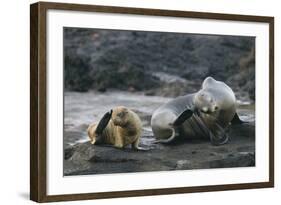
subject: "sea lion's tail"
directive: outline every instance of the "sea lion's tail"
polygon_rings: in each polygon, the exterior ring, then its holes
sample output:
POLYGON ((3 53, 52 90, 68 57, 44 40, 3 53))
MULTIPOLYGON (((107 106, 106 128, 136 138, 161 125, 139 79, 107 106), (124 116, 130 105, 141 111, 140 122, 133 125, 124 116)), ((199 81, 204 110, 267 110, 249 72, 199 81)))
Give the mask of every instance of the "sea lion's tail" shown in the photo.
POLYGON ((163 139, 157 140, 153 143, 160 143, 167 144, 171 142, 175 139, 177 135, 175 129, 173 128, 171 128, 172 132, 172 135, 167 139, 163 139))

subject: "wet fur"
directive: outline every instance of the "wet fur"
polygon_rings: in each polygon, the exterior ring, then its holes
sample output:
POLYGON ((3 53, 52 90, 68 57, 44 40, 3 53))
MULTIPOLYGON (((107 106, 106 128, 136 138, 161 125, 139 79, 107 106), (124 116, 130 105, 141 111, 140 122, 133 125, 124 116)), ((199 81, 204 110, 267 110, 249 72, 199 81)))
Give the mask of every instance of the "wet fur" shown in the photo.
POLYGON ((173 109, 177 110, 177 107, 182 107, 182 97, 177 98, 160 107, 153 113, 151 122, 153 133, 157 140, 156 142, 167 143, 174 141, 177 136, 182 135, 187 138, 208 137, 213 145, 219 145, 224 144, 228 141, 228 137, 226 130, 232 120, 233 124, 240 121, 236 112, 236 100, 233 91, 225 83, 215 80, 211 77, 207 77, 202 84, 202 89, 196 93, 188 95, 184 98, 186 101, 185 110, 182 109, 182 113, 175 114, 173 109), (193 104, 190 103, 192 98, 193 104))
POLYGON ((88 129, 88 135, 90 139, 92 144, 109 144, 114 146, 118 148, 123 148, 131 144, 133 149, 139 149, 138 144, 139 146, 139 140, 141 136, 142 126, 141 120, 136 113, 129 109, 120 105, 112 110, 111 118, 106 126, 103 130, 101 134, 97 134, 96 131, 98 125, 95 123, 91 124, 88 129))

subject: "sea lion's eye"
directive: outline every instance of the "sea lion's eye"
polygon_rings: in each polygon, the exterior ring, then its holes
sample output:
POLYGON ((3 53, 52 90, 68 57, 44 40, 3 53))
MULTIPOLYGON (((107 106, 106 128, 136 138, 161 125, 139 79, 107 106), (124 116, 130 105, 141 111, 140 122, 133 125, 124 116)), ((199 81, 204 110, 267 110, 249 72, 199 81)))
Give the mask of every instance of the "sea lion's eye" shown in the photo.
POLYGON ((215 106, 214 109, 217 110, 218 110, 218 106, 215 106))

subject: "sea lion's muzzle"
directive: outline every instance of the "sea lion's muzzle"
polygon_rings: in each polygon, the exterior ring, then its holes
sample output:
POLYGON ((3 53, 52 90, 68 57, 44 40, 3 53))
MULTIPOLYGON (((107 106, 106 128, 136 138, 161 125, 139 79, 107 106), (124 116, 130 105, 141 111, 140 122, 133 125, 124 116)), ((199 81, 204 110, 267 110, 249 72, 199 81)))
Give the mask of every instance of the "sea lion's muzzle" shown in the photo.
POLYGON ((201 108, 200 110, 202 113, 209 114, 216 112, 218 110, 218 106, 215 106, 211 108, 205 107, 201 108))
POLYGON ((199 111, 205 114, 211 114, 212 112, 204 110, 201 110, 199 111))

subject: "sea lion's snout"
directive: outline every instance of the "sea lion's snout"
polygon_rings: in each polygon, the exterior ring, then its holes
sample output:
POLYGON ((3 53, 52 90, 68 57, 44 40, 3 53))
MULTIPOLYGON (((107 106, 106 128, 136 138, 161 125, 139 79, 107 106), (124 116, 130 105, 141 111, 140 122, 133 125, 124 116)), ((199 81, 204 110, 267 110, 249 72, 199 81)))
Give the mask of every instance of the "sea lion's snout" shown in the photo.
POLYGON ((203 107, 200 111, 204 113, 209 114, 214 112, 218 110, 218 106, 212 106, 211 108, 205 107, 203 107))
POLYGON ((119 126, 122 121, 120 117, 116 116, 113 116, 112 119, 112 121, 115 126, 119 126))
POLYGON ((121 119, 116 119, 116 117, 113 121, 113 124, 116 126, 122 126, 122 122, 121 119))
POLYGON ((207 114, 213 113, 212 112, 212 110, 211 110, 206 107, 202 107, 204 108, 200 109, 201 112, 207 114))
POLYGON ((122 106, 120 106, 113 109, 112 116, 112 120, 114 125, 119 126, 125 126, 125 125, 127 122, 128 109, 122 106))
POLYGON ((207 107, 203 107, 201 110, 201 111, 206 113, 207 111, 208 113, 208 108, 207 107))

